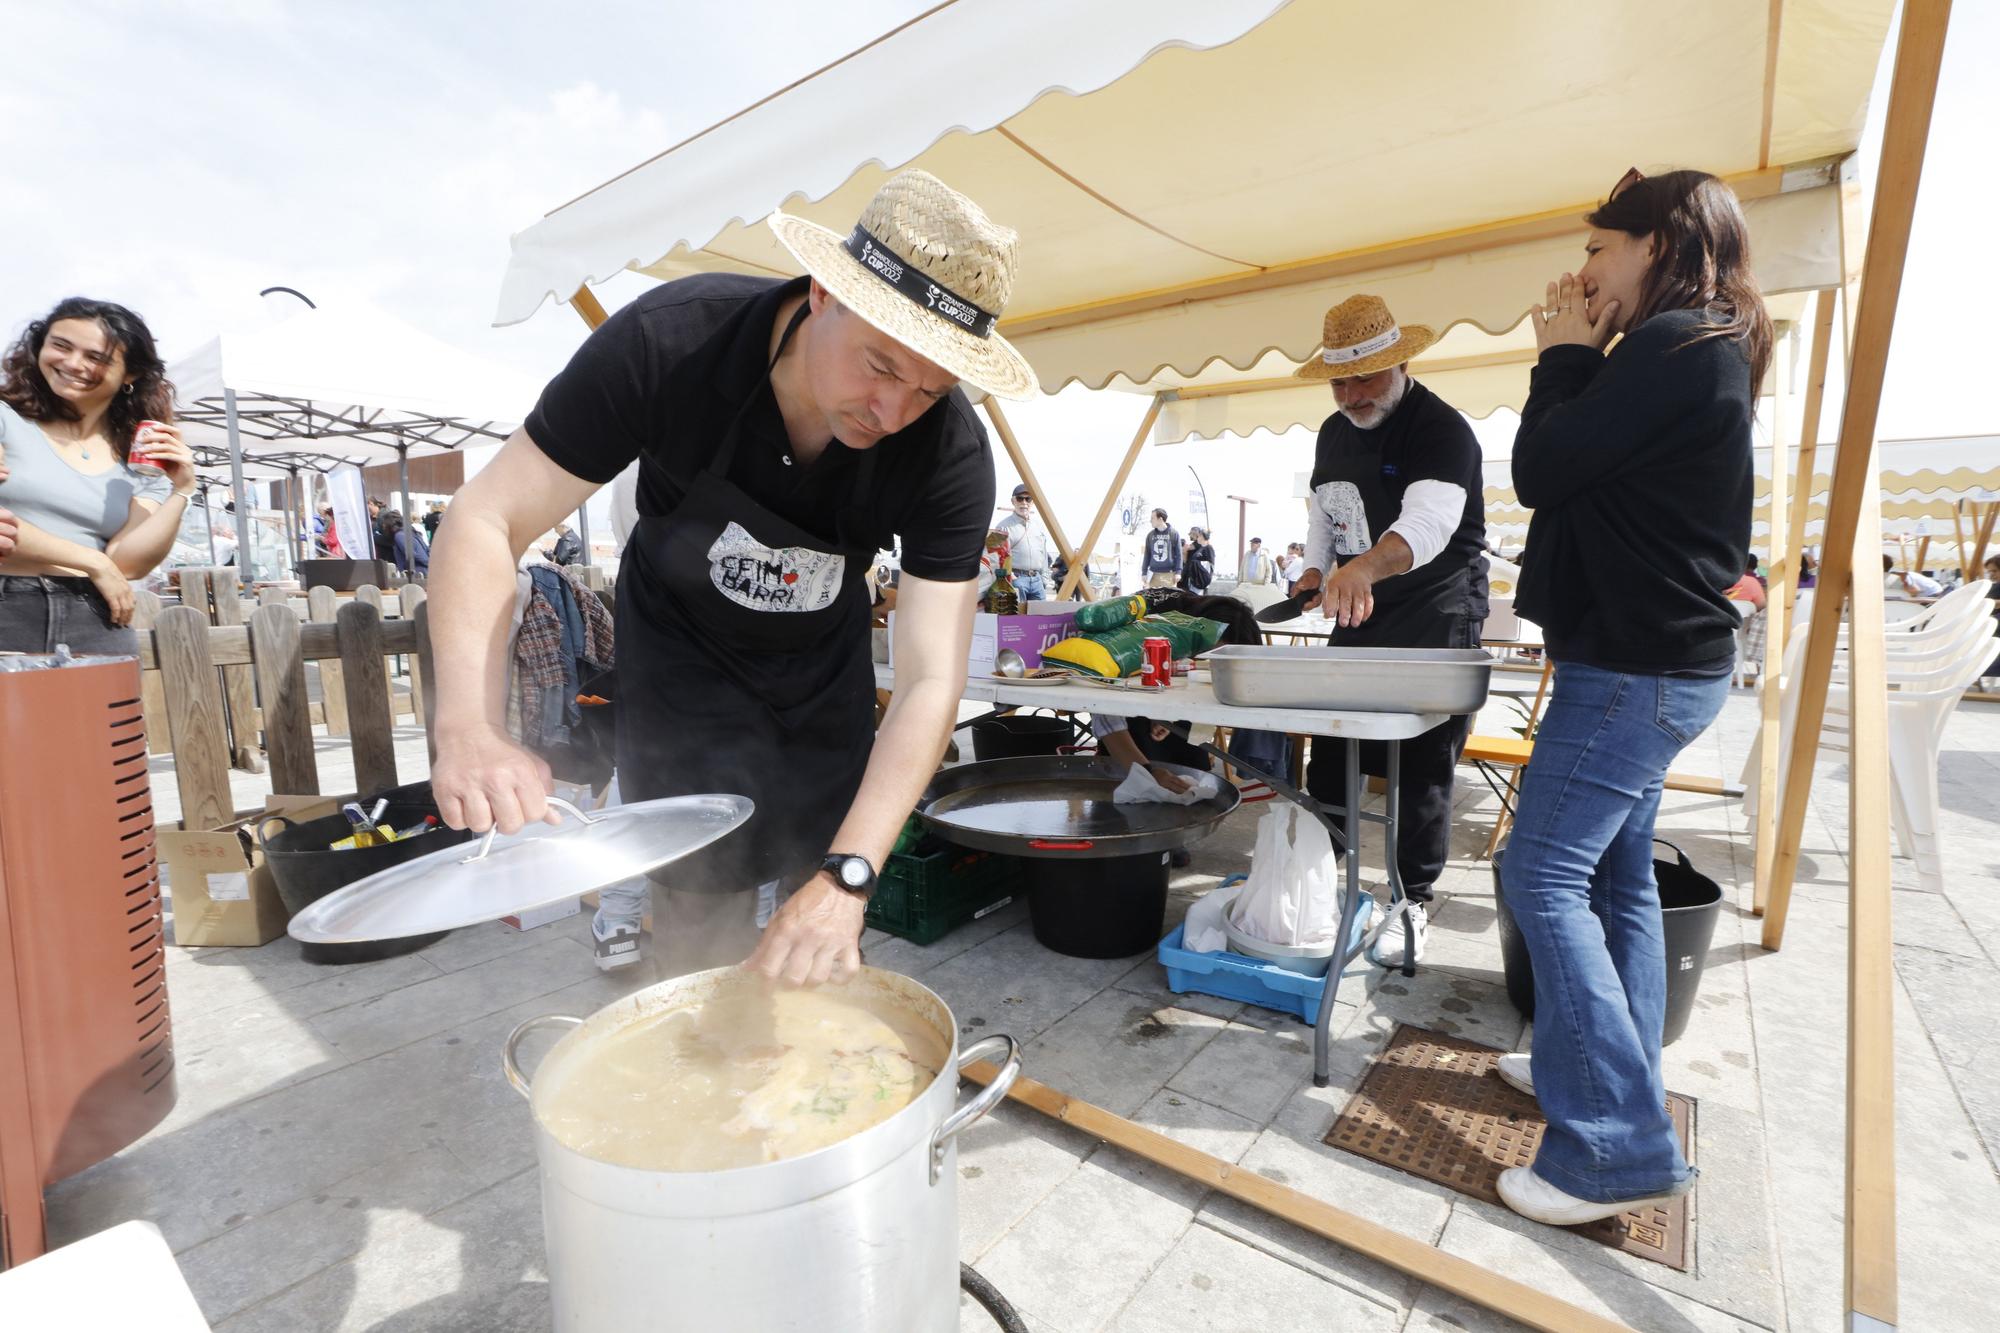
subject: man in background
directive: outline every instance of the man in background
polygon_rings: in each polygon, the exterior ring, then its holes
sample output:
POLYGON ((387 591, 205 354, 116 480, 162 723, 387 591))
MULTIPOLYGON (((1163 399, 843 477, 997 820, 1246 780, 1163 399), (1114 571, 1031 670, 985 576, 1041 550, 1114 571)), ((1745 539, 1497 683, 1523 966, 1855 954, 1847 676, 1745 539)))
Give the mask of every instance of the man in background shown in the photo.
POLYGON ((1049 596, 1051 557, 1050 542, 1035 517, 1035 501, 1029 488, 1024 482, 1013 489, 1011 497, 1011 511, 995 528, 1007 535, 1016 589, 1022 601, 1044 600, 1049 596))
POLYGON ((1152 530, 1145 535, 1140 574, 1147 588, 1175 587, 1182 567, 1182 542, 1179 534, 1169 525, 1167 511, 1157 507, 1151 514, 1152 530))
POLYGON ((1250 538, 1243 562, 1243 566, 1239 579, 1241 585, 1273 585, 1278 579, 1275 561, 1263 550, 1261 537, 1250 538))

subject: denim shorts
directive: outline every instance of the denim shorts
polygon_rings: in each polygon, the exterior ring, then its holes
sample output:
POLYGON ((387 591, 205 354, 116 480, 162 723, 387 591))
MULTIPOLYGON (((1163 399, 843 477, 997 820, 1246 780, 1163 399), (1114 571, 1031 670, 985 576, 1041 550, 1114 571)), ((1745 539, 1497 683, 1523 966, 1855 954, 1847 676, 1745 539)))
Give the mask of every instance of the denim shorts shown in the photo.
POLYGON ((138 648, 138 634, 130 628, 112 625, 108 606, 91 581, 84 578, 31 576, 0 576, 0 652, 53 653, 58 644, 66 644, 74 655, 135 655, 138 648))

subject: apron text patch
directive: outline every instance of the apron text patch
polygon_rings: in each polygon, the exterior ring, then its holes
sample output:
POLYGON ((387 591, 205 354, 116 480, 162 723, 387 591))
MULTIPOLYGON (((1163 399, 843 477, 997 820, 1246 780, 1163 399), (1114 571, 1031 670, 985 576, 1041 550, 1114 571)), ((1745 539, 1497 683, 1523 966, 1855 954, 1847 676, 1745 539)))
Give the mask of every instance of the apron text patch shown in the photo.
POLYGON ((739 605, 758 611, 793 612, 817 611, 832 605, 841 590, 846 557, 839 553, 800 547, 775 549, 764 546, 733 520, 723 529, 708 552, 712 583, 723 595, 739 605))

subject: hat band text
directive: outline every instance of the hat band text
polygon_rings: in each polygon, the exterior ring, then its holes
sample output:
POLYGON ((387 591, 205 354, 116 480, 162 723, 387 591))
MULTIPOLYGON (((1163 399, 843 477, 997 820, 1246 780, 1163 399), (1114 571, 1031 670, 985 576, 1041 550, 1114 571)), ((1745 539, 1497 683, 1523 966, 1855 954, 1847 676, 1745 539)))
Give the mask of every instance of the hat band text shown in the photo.
POLYGON ((999 317, 936 282, 904 261, 858 223, 843 247, 860 264, 909 300, 981 339, 989 338, 999 317))
POLYGON ((1349 347, 1324 349, 1321 354, 1324 364, 1336 365, 1354 362, 1375 354, 1394 345, 1401 338, 1400 327, 1392 325, 1386 332, 1349 347))

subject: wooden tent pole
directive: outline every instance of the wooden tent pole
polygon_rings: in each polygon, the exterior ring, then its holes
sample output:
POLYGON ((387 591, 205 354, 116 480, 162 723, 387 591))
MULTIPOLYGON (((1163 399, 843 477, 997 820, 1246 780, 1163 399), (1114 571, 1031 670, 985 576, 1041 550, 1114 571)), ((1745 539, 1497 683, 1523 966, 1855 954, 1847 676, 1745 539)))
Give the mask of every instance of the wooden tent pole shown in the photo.
MULTIPOLYGON (((1074 567, 1077 562, 1076 552, 1067 539, 1047 493, 1033 472, 1028 460, 996 398, 990 394, 985 398, 983 406, 1010 459, 1041 510, 1042 517, 1066 564, 1074 567)), ((1087 582, 1082 585, 1086 600, 1094 598, 1094 591, 1087 582)))
MULTIPOLYGON (((1983 574, 1987 553, 1996 525, 1996 518, 2000 518, 2000 499, 1988 500, 1984 519, 1979 524, 1977 547, 1970 570, 1983 574)), ((1976 502, 1973 509, 1974 519, 1978 519, 1978 508, 1976 502)), ((1968 571, 1966 578, 1970 579, 1975 576, 1968 571)))
MULTIPOLYGON (((1817 294, 1812 344, 1800 434, 1801 444, 1793 492, 1789 532, 1802 558, 1805 548, 1810 502, 1814 487, 1814 465, 1821 429, 1826 380, 1836 302, 1835 289, 1826 289, 1817 294)), ((1783 591, 1788 623, 1795 606, 1804 564, 1801 558, 1794 561, 1783 591)))
POLYGON ((1767 900, 1772 864, 1775 858, 1781 737, 1781 670, 1790 621, 1785 590, 1797 581, 1792 573, 1797 564, 1789 518, 1786 487, 1790 470, 1783 452, 1787 424, 1783 415, 1793 378, 1790 346, 1774 347, 1778 388, 1772 403, 1772 463, 1769 482, 1770 566, 1765 608, 1765 645, 1758 683, 1760 702, 1758 751, 1758 794, 1754 830, 1753 912, 1761 913, 1767 900))
MULTIPOLYGON (((1536 1329, 1580 1333, 1614 1333, 1625 1326, 1495 1272, 1483 1266, 1339 1208, 1238 1165, 1200 1151, 1097 1106, 1020 1075, 1009 1089, 1008 1097, 1065 1124, 1351 1250, 1536 1329)), ((964 1077, 988 1085, 997 1072, 992 1064, 977 1062, 963 1069, 964 1077)))
POLYGON ((570 299, 569 303, 593 331, 607 321, 608 314, 586 283, 580 286, 570 299))
POLYGON ((1165 393, 1155 394, 1114 478, 1057 594, 1056 600, 1068 600, 1080 580, 1085 578, 1090 557, 1103 531, 1118 497, 1148 439, 1165 401, 1165 393))
POLYGON ((1894 969, 1890 928, 1886 665, 1883 654, 1882 583, 1855 561, 1880 549, 1879 489, 1875 480, 1875 437, 1884 377, 1951 8, 1949 0, 1906 0, 1901 18, 1874 204, 1853 325, 1840 443, 1829 502, 1826 557, 1799 683, 1800 702, 1763 944, 1774 949, 1782 942, 1844 601, 1853 601, 1849 659, 1851 727, 1848 1047, 1846 1144, 1845 1299, 1849 1329, 1893 1329, 1897 1320, 1894 1154, 1882 1148, 1895 1142, 1893 1021, 1894 969))

